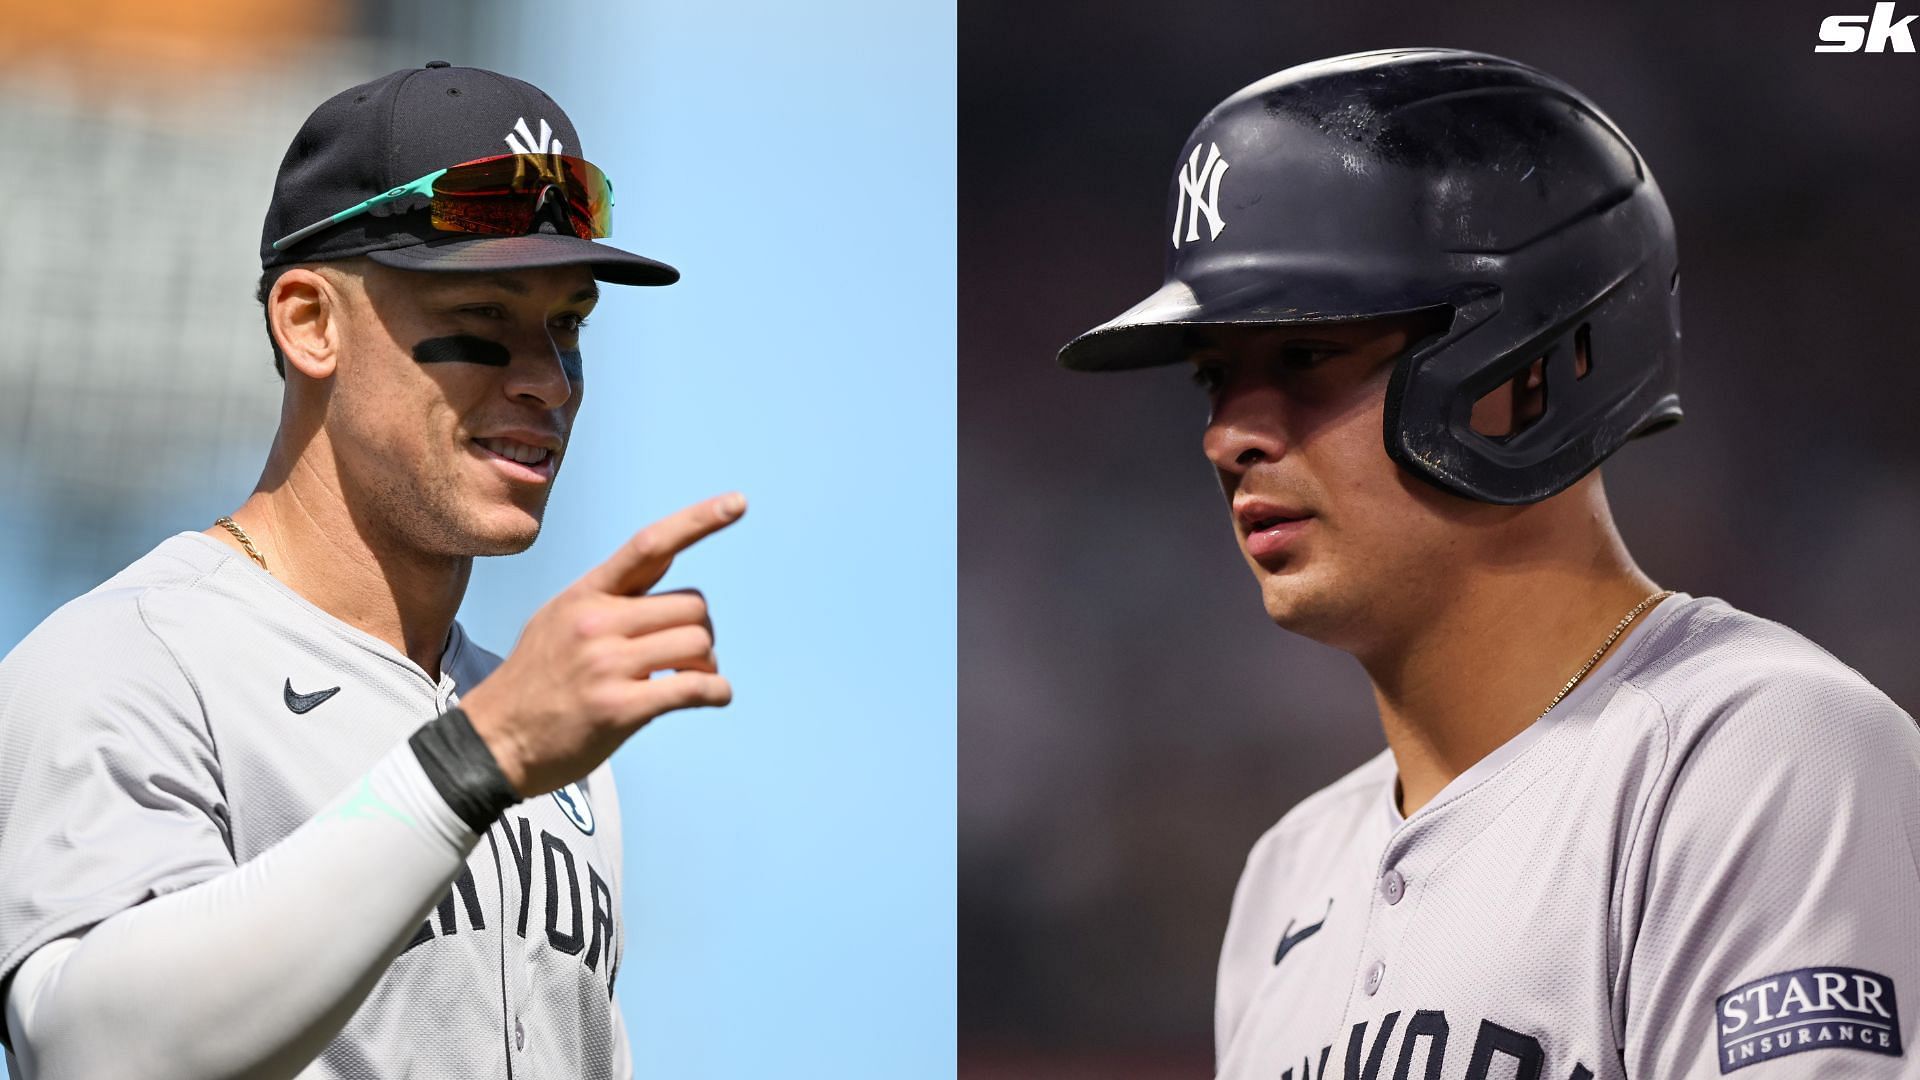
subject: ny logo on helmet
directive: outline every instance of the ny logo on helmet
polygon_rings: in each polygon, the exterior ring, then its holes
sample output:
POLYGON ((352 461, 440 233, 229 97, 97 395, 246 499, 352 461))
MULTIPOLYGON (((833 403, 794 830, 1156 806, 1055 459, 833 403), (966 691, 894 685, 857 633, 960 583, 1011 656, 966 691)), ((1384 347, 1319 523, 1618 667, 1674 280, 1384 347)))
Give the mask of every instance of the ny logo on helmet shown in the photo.
POLYGON ((1187 162, 1178 174, 1179 194, 1173 225, 1172 242, 1176 249, 1181 245, 1184 222, 1185 241, 1191 242, 1200 239, 1199 229, 1201 216, 1205 216, 1209 232, 1208 240, 1216 239, 1226 226, 1218 211, 1218 196, 1221 180, 1230 165, 1222 156, 1217 143, 1210 143, 1204 165, 1200 164, 1201 147, 1196 143, 1187 162))

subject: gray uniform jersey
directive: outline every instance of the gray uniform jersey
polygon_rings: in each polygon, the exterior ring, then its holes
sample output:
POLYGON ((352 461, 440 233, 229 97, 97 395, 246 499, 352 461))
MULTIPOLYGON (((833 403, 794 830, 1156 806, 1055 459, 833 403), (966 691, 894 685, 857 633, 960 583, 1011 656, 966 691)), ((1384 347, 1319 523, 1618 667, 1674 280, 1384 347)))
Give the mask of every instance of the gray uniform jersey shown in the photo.
POLYGON ((1863 678, 1794 632, 1711 599, 1678 595, 1662 602, 1566 700, 1402 822, 1395 806, 1396 764, 1385 752, 1291 810, 1253 849, 1234 900, 1219 971, 1216 1017, 1217 1073, 1228 1080, 1432 1080, 1753 1077, 1918 1077, 1920 1062, 1908 1048, 1920 1011, 1920 729, 1863 678))
MULTIPOLYGON (((0 663, 0 978, 8 978, 35 949, 149 899, 205 881, 259 855, 293 831, 500 663, 453 626, 436 681, 394 648, 331 617, 224 545, 200 533, 180 533, 46 620, 0 663)), ((604 1078, 627 1075, 631 1060, 610 995, 621 956, 619 813, 610 771, 604 765, 581 783, 514 805, 489 829, 448 891, 346 1026, 302 1077, 366 1080, 398 1076, 604 1078)), ((341 890, 377 887, 379 883, 341 881, 341 890)))

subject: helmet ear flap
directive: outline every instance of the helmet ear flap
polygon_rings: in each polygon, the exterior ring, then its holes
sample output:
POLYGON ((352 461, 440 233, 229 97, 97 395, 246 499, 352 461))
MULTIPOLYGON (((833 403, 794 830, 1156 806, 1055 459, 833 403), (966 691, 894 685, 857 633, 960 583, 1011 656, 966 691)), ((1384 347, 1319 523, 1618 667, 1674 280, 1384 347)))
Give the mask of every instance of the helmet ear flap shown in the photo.
POLYGON ((1469 425, 1476 434, 1497 443, 1503 443, 1521 434, 1544 416, 1549 404, 1547 380, 1547 354, 1536 358, 1523 370, 1480 396, 1471 407, 1469 425))
POLYGON ((1591 348, 1591 322, 1583 322, 1571 337, 1555 344, 1535 357, 1528 365, 1504 382, 1485 392, 1472 404, 1470 425, 1475 434, 1497 443, 1505 443, 1521 435, 1544 418, 1553 405, 1552 386, 1583 381, 1592 371, 1591 348))

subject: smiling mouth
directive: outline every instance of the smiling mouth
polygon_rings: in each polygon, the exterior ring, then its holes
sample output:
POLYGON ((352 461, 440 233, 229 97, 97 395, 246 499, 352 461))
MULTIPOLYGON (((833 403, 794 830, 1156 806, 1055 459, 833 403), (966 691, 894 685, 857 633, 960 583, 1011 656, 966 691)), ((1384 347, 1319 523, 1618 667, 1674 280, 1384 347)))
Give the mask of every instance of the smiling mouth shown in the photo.
POLYGON ((552 451, 544 447, 537 447, 511 440, 481 438, 472 440, 482 448, 500 457, 528 466, 538 466, 546 462, 552 455, 552 451))

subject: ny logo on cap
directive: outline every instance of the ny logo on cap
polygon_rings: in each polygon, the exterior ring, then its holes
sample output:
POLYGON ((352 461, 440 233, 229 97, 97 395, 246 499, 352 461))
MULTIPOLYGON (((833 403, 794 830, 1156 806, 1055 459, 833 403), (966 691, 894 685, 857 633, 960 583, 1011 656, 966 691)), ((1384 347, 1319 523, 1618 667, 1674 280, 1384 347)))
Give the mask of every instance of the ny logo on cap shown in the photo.
POLYGON ((518 154, 560 154, 564 152, 562 143, 558 140, 552 139, 552 131, 549 124, 544 118, 540 120, 540 133, 537 142, 532 134, 524 117, 520 117, 517 121, 514 131, 508 133, 504 139, 511 152, 518 154))
POLYGON ((1203 166, 1200 161, 1201 147, 1196 144, 1187 162, 1178 175, 1179 197, 1173 223, 1172 242, 1176 249, 1181 245, 1183 219, 1185 223, 1185 242, 1200 240, 1199 230, 1200 218, 1204 213, 1209 229, 1208 240, 1217 239, 1225 224, 1219 214, 1217 204, 1220 182, 1229 166, 1216 143, 1211 143, 1203 166))

